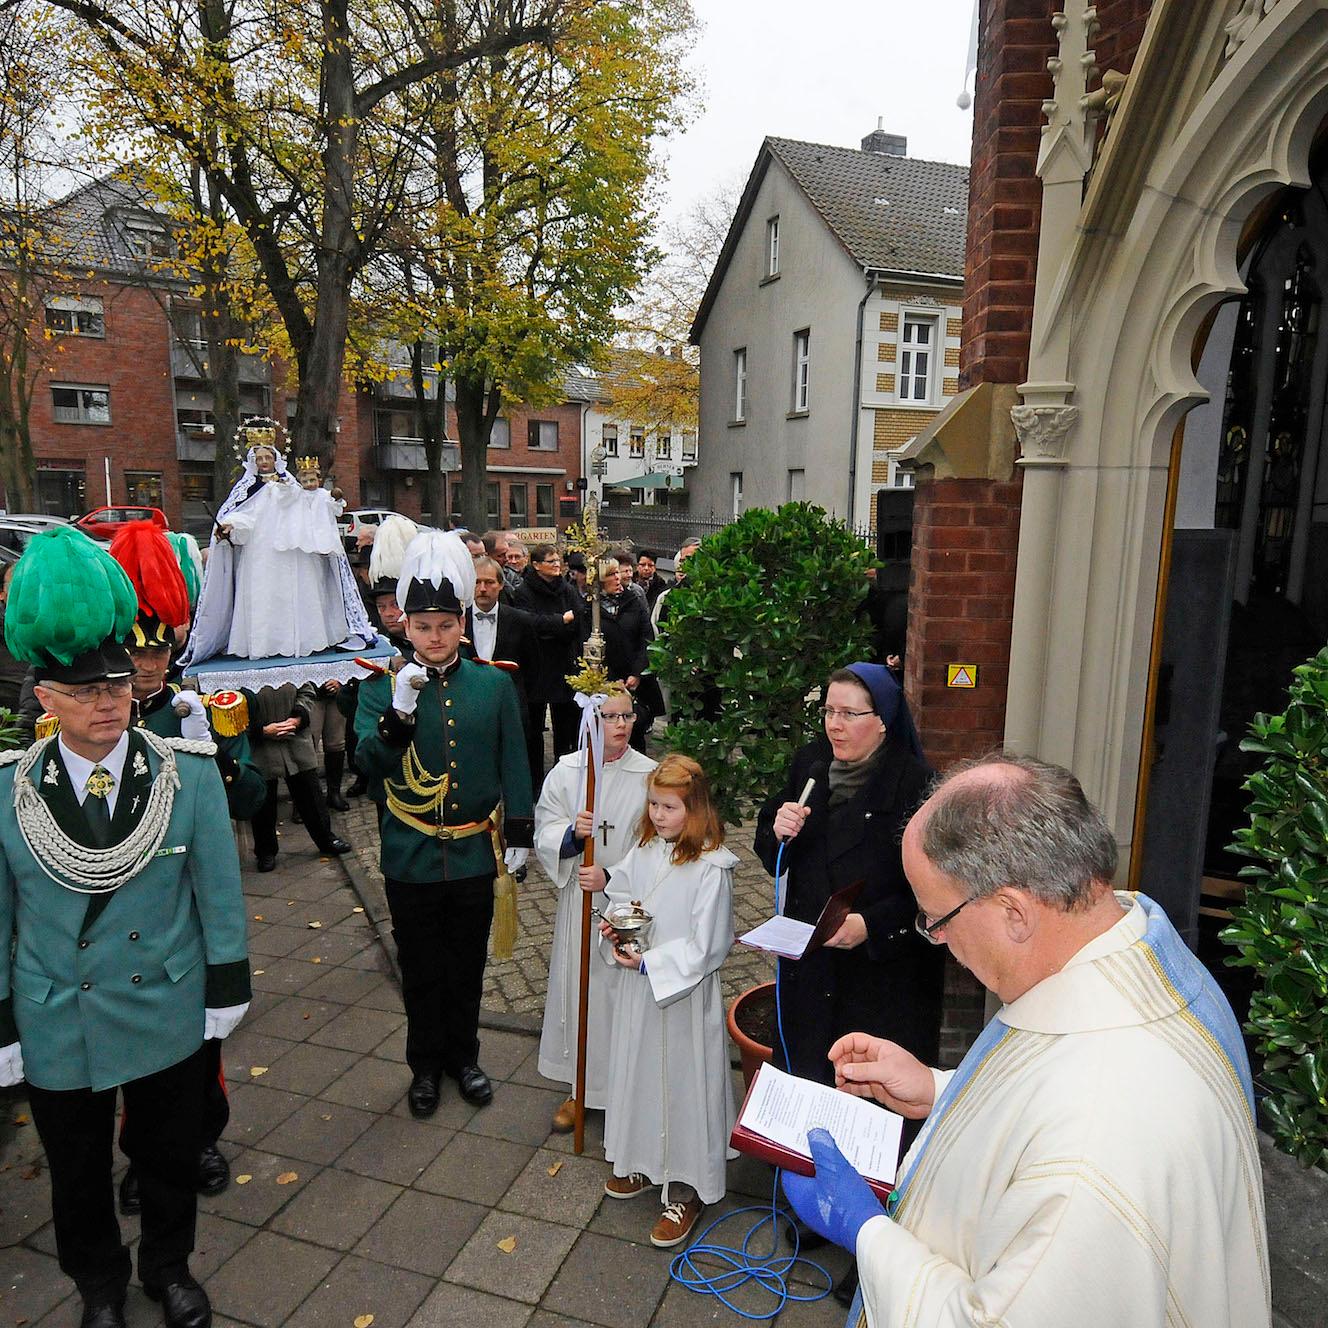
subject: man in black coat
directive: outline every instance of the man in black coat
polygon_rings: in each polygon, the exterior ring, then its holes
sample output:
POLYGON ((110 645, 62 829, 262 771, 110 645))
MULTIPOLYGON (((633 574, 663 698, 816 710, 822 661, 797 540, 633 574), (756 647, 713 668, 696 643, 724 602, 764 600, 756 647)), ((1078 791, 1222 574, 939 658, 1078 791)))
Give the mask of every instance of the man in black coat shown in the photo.
POLYGON ((460 653, 465 657, 517 666, 506 671, 516 687, 526 733, 528 760, 534 787, 542 775, 542 733, 532 730, 525 681, 539 669, 540 645, 531 615, 504 602, 504 582, 502 570, 493 558, 475 559, 476 580, 473 606, 466 610, 463 642, 460 653))
POLYGON ((573 586, 562 577, 562 560, 555 545, 541 543, 532 551, 531 562, 522 575, 522 584, 514 598, 515 606, 531 616, 540 647, 535 667, 525 681, 532 742, 539 746, 538 771, 532 767, 536 796, 543 779, 542 735, 546 705, 550 713, 555 758, 575 750, 578 728, 578 711, 565 677, 575 672, 583 638, 583 603, 573 586))

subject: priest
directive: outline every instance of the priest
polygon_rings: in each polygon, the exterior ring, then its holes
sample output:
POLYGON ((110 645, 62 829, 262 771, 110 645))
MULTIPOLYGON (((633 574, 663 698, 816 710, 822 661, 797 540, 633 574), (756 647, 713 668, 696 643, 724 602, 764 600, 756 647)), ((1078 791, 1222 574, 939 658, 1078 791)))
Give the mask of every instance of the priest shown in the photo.
POLYGON ((971 970, 1003 1004, 956 1071, 932 1070, 896 1044, 860 1033, 844 1036, 830 1049, 838 1086, 926 1124, 904 1161, 887 1211, 823 1130, 810 1132, 815 1178, 785 1176, 785 1191, 805 1222, 857 1254, 866 1324, 902 1328, 999 1323, 1007 1328, 1184 1324, 1266 1328, 1270 1320, 1269 1264, 1251 1078, 1240 1030, 1223 995, 1152 899, 1112 890, 1118 850, 1107 825, 1069 772, 1033 759, 996 755, 949 774, 908 825, 903 840, 904 865, 919 905, 916 929, 971 970))
MULTIPOLYGON (((595 837, 595 864, 610 870, 639 842, 641 818, 646 804, 646 782, 657 763, 629 746, 636 714, 630 694, 622 683, 613 683, 600 707, 604 739, 604 764, 597 781, 596 813, 585 810, 588 748, 563 756, 545 780, 535 811, 535 849, 543 868, 559 890, 538 1063, 542 1077, 571 1085, 575 1083, 579 999, 581 891, 577 888, 577 873, 587 837, 595 837)), ((606 1078, 612 1015, 611 996, 616 975, 597 961, 590 966, 585 1107, 602 1111, 606 1100, 606 1078)), ((569 1133, 575 1125, 575 1101, 570 1097, 554 1112, 553 1129, 569 1133)), ((606 900, 602 892, 594 894, 594 907, 602 912, 606 900)))

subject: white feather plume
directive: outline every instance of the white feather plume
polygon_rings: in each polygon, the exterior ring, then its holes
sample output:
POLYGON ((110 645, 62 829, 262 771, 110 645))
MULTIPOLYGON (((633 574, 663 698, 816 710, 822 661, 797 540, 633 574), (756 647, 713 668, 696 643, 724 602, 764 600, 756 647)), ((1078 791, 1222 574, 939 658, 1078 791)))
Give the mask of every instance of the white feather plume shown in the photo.
POLYGON ((400 604, 405 605, 411 580, 427 581, 438 589, 444 579, 449 580, 464 609, 470 607, 474 599, 475 575, 474 560, 461 537, 456 533, 426 528, 420 531, 408 545, 402 562, 398 584, 397 598, 400 604))
POLYGON ((372 544, 369 565, 369 577, 371 586, 383 578, 399 578, 407 548, 422 528, 414 522, 398 513, 389 516, 379 525, 372 544))

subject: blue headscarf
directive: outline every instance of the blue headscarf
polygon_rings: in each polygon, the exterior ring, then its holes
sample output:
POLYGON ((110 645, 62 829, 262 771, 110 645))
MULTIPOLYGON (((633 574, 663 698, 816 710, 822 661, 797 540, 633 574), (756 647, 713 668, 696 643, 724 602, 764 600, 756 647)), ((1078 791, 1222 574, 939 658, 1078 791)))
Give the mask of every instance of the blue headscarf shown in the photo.
POLYGON ((917 759, 925 761, 921 743, 910 711, 902 690, 889 670, 884 665, 862 662, 857 662, 846 666, 859 680, 871 695, 875 711, 895 740, 907 748, 917 759))

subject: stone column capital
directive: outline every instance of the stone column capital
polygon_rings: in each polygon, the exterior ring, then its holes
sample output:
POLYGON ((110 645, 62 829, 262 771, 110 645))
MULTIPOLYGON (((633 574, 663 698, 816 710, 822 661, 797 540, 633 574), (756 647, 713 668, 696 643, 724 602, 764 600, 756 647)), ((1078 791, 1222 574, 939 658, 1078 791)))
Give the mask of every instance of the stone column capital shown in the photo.
POLYGON ((1079 416, 1079 408, 1072 405, 1022 404, 1011 408, 1011 417, 1019 441, 1022 454, 1017 464, 1026 467, 1063 467, 1068 464, 1065 455, 1067 440, 1079 416))

